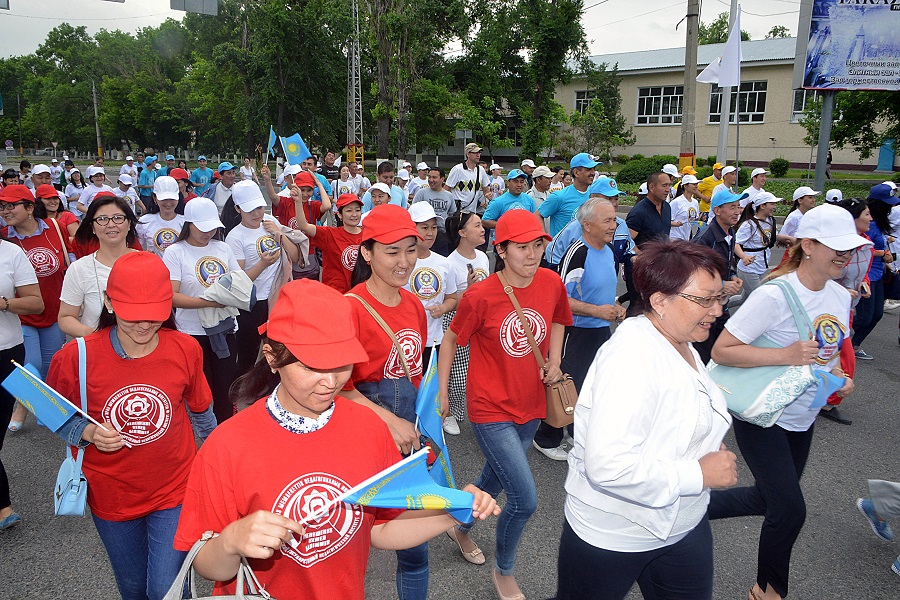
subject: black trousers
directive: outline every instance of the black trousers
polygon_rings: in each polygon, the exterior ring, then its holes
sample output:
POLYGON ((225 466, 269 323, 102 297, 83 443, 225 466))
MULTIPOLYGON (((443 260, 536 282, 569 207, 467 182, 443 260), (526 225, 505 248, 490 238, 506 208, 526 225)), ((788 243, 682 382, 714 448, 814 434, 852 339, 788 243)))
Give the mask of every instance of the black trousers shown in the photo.
POLYGON ((238 376, 245 374, 252 368, 255 363, 260 350, 261 336, 258 329, 268 319, 268 299, 257 301, 251 311, 240 311, 237 318, 238 330, 236 334, 237 354, 237 366, 238 376))
MULTIPOLYGON (((21 364, 25 363, 25 347, 23 343, 8 349, 0 350, 0 381, 4 380, 14 369, 13 360, 21 364)), ((5 388, 0 387, 0 450, 2 450, 4 440, 11 418, 16 400, 5 388)), ((0 462, 0 510, 11 506, 9 481, 1 459, 0 462)))
MULTIPOLYGON (((566 328, 562 354, 561 370, 571 376, 579 393, 587 373, 599 348, 611 337, 610 327, 594 328, 583 328, 570 326, 566 328)), ((542 421, 533 440, 542 448, 555 448, 562 442, 564 435, 563 428, 555 428, 542 421)), ((571 436, 574 430, 570 424, 569 431, 571 436)))
POLYGON ((776 425, 764 428, 735 419, 733 425, 736 439, 742 455, 756 480, 753 486, 712 491, 708 513, 710 520, 740 516, 764 516, 759 540, 757 582, 764 591, 769 585, 783 598, 787 596, 790 560, 793 546, 806 519, 806 505, 799 482, 808 459, 814 428, 801 432, 788 431, 776 425))
POLYGON ((213 400, 213 411, 219 424, 234 415, 234 404, 230 398, 229 392, 232 384, 238 376, 236 358, 237 360, 237 345, 234 333, 226 335, 226 340, 230 353, 228 358, 219 358, 212 349, 208 336, 192 336, 200 345, 203 351, 203 366, 204 374, 211 389, 213 400))

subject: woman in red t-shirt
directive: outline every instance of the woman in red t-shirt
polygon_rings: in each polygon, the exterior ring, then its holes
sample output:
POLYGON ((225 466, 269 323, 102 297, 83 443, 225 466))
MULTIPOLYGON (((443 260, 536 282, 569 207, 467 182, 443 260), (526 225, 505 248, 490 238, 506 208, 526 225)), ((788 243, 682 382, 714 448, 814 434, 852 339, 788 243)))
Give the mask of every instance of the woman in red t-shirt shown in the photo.
MULTIPOLYGON (((176 577, 186 553, 174 550, 173 542, 192 462, 197 450, 193 428, 202 440, 215 428, 211 393, 202 372, 202 352, 197 342, 187 335, 162 326, 171 316, 173 295, 168 270, 159 257, 147 252, 132 252, 121 257, 113 264, 107 283, 99 330, 85 337, 87 411, 103 428, 76 414, 56 433, 68 443, 84 448, 83 470, 88 482, 88 502, 95 525, 107 551, 122 599, 161 599, 176 577)), ((75 405, 81 406, 78 344, 71 342, 58 352, 50 368, 47 382, 75 405)))
POLYGON ((79 225, 78 218, 67 208, 65 203, 60 199, 59 193, 52 185, 46 184, 37 187, 35 194, 36 197, 34 217, 40 219, 57 219, 61 229, 66 236, 68 243, 72 241, 79 225))
MULTIPOLYGON (((3 216, 8 226, 3 233, 5 238, 23 249, 37 275, 42 298, 44 302, 44 309, 40 314, 21 315, 21 320, 26 352, 25 360, 39 371, 42 378, 46 378, 50 363, 54 355, 64 345, 65 337, 58 325, 59 300, 68 258, 67 234, 64 229, 57 230, 53 223, 36 217, 37 208, 35 199, 30 190, 23 185, 11 185, 3 189, 0 198, 4 206, 3 216)), ((8 427, 10 432, 18 432, 24 425, 28 409, 17 403, 8 427)), ((48 184, 37 187, 39 191, 46 193, 48 187, 59 205, 55 188, 48 184)))
MULTIPOLYGON (((508 502, 497 524, 494 582, 499 595, 504 598, 523 598, 513 575, 517 548, 526 524, 537 507, 537 493, 526 455, 540 422, 546 415, 545 384, 561 379, 560 363, 565 327, 573 323, 565 286, 557 273, 539 267, 545 240, 550 240, 537 217, 525 210, 510 210, 498 220, 494 242, 497 255, 496 273, 471 288, 463 295, 454 318, 443 340, 439 363, 440 392, 445 414, 449 412, 446 402, 450 372, 457 345, 470 345, 470 356, 466 400, 475 436, 486 458, 486 464, 475 485, 495 496, 505 490, 508 502), (543 357, 549 356, 543 373, 539 368, 518 316, 498 276, 502 274, 521 306, 543 357)), ((468 534, 473 525, 466 525, 450 532, 465 557, 480 555, 480 551, 468 534)))
MULTIPOLYGON (((318 226, 308 221, 304 210, 296 214, 296 228, 301 231, 310 239, 311 245, 320 249, 323 255, 322 282, 345 294, 350 289, 352 276, 356 263, 363 230, 359 225, 361 218, 362 201, 354 194, 342 194, 337 201, 336 206, 343 223, 341 227, 318 226)), ((296 202, 301 199, 301 189, 296 185, 291 187, 291 199, 296 202)))
MULTIPOLYGON (((368 357, 353 325, 351 301, 319 282, 301 280, 285 284, 270 314, 263 341, 263 357, 233 387, 236 402, 252 404, 218 428, 204 445, 193 464, 175 545, 185 551, 201 538, 209 539, 192 564, 201 575, 216 582, 215 594, 234 594, 240 558, 246 556, 266 591, 278 598, 303 598, 309 600, 363 600, 364 580, 370 547, 394 549, 422 543, 457 523, 441 510, 398 511, 340 503, 330 509, 328 515, 304 525, 300 523, 335 497, 400 460, 388 427, 370 410, 338 395, 356 363, 365 362, 368 357), (321 314, 332 316, 323 328, 321 314)), ((474 494, 473 517, 481 519, 500 512, 493 498, 470 485, 464 489, 474 494)))

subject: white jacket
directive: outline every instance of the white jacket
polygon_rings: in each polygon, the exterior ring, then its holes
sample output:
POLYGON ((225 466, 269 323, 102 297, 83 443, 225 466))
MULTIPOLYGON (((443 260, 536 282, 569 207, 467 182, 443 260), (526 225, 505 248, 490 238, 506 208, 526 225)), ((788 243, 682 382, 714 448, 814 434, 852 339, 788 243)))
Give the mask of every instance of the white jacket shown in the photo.
MULTIPOLYGON (((640 526, 664 544, 672 532, 683 503, 691 507, 688 530, 698 524, 708 502, 709 489, 705 489, 698 458, 718 449, 731 423, 724 398, 707 373, 696 352, 691 348, 699 372, 694 370, 646 317, 640 316, 623 321, 609 341, 601 347, 586 377, 575 411, 574 446, 568 457, 569 470, 565 485, 567 493, 584 504, 575 503, 582 512, 568 522, 583 539, 598 541, 597 531, 577 531, 578 523, 604 523, 604 514, 615 515, 640 526)), ((615 531, 599 535, 616 545, 615 531)), ((567 502, 567 515, 574 504, 567 502)))

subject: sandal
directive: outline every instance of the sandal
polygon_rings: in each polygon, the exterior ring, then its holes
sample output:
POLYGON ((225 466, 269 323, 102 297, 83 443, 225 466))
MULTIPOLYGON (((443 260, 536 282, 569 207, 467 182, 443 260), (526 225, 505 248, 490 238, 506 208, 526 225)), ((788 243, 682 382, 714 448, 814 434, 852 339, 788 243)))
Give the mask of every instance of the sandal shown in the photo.
POLYGON ((481 565, 485 563, 485 558, 481 549, 476 544, 473 550, 467 553, 463 548, 460 542, 456 536, 456 527, 453 527, 446 532, 448 536, 456 543, 464 559, 469 562, 476 565, 481 565))
POLYGON ((24 421, 10 421, 7 428, 10 433, 15 433, 24 430, 24 421))

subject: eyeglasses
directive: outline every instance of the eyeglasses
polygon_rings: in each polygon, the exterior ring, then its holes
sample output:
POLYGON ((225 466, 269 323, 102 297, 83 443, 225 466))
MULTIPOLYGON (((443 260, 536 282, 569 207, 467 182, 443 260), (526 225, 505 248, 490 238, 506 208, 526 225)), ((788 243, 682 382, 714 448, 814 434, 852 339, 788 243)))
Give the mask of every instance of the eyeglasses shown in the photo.
POLYGON ((124 223, 127 219, 126 215, 120 213, 110 216, 105 215, 94 218, 93 222, 100 226, 104 226, 108 225, 110 221, 117 225, 124 223))
POLYGON ((835 253, 837 257, 846 257, 850 255, 851 255, 854 250, 850 249, 851 250, 840 251, 834 250, 835 253))
POLYGON ((26 201, 19 201, 15 202, 0 202, 0 212, 5 211, 9 211, 13 210, 17 206, 25 206, 30 203, 26 201))
POLYGON ((730 295, 723 292, 717 295, 701 297, 684 293, 678 293, 677 295, 695 303, 704 308, 710 308, 717 303, 723 306, 727 304, 730 298, 730 295))

